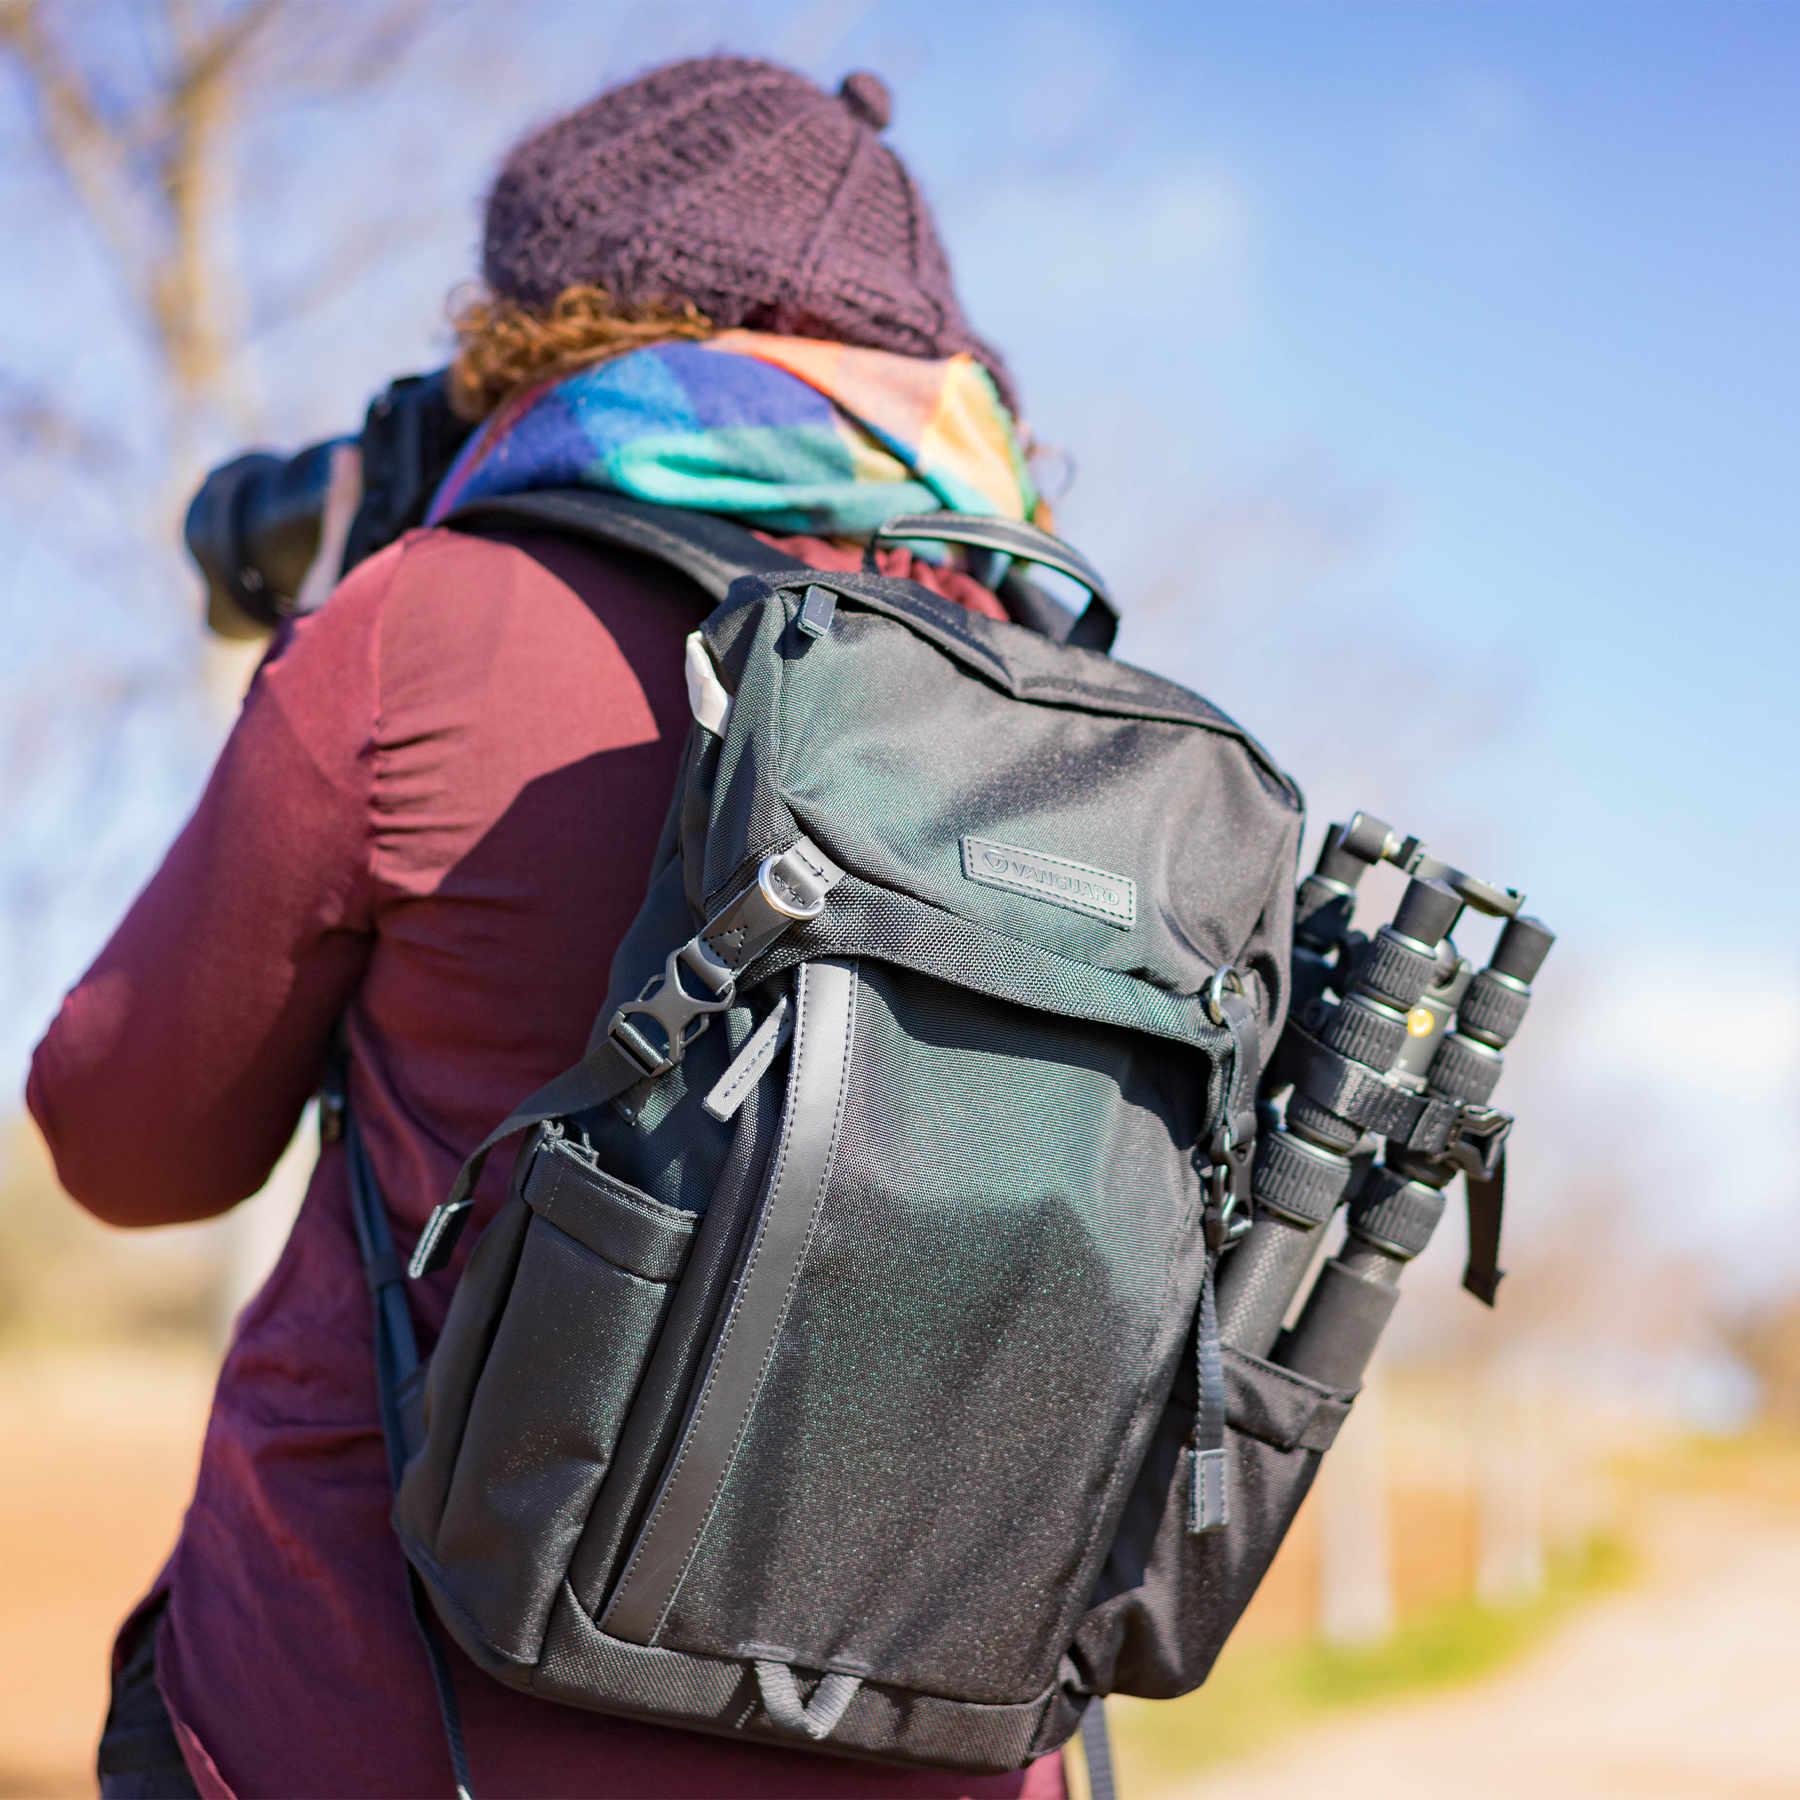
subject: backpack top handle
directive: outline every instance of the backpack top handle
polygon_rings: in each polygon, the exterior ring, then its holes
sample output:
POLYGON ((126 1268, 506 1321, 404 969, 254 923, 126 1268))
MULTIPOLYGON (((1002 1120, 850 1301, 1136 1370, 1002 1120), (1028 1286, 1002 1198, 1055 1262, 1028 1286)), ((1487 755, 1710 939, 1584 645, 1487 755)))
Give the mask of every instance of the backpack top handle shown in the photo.
POLYGON ((864 564, 873 573, 877 549, 886 543, 904 540, 927 540, 989 551, 1056 571, 1087 590, 1090 601, 1062 639, 1067 645, 1107 652, 1116 638, 1120 619, 1104 580, 1088 560, 1066 542, 1034 526, 992 517, 946 511, 897 516, 871 533, 864 564))

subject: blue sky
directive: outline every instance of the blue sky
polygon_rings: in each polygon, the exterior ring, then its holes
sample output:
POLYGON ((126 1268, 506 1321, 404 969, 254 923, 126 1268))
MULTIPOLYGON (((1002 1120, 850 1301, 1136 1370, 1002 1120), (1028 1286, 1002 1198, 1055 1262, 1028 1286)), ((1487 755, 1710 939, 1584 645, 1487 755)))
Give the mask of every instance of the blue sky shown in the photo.
MULTIPOLYGON (((727 44, 796 59, 824 80, 866 63, 897 91, 892 131, 939 207, 973 316, 1011 356, 1038 432, 1073 460, 1062 523, 1115 577, 1131 616, 1124 651, 1189 680, 1245 719, 1297 773, 1321 821, 1363 803, 1531 895, 1565 938, 1545 980, 1562 990, 1518 1050, 1520 1092, 1565 1122, 1603 1091, 1623 1117, 1585 1148, 1630 1170, 1649 1224, 1679 1239, 1699 1182, 1708 1209, 1774 1232, 1793 1258, 1793 1165, 1800 868, 1792 750, 1800 264, 1793 223, 1800 145, 1800 11, 1777 5, 1133 5, 1018 7, 799 5, 608 7, 441 8, 408 62, 366 95, 265 107, 239 137, 237 251, 254 295, 305 266, 309 247, 360 208, 401 226, 373 272, 257 347, 252 381, 265 434, 293 442, 349 422, 388 373, 441 360, 443 295, 471 266, 478 191, 497 151, 528 121, 647 61, 727 44), (1696 1106, 1733 1120, 1722 1167, 1680 1122, 1696 1106)), ((0 495, 0 703, 70 738, 116 729, 115 686, 179 688, 190 662, 184 571, 109 538, 110 496, 62 491, 40 473, 0 495), (49 672, 100 671, 46 700, 49 672)), ((72 819, 53 763, 0 799, 0 892, 55 896, 54 917, 14 934, 1 1070, 12 1087, 32 1035, 191 801, 212 731, 187 705, 134 711, 132 751, 101 818, 72 819)), ((16 95, 0 84, 0 219, 15 250, 0 271, 0 371, 50 382, 96 416, 130 419, 138 452, 124 480, 149 483, 158 433, 129 331, 64 202, 18 155, 16 95)), ((96 9, 96 55, 127 30, 128 9, 96 9)), ((1532 1165, 1548 1184, 1568 1147, 1549 1132, 1532 1165)))

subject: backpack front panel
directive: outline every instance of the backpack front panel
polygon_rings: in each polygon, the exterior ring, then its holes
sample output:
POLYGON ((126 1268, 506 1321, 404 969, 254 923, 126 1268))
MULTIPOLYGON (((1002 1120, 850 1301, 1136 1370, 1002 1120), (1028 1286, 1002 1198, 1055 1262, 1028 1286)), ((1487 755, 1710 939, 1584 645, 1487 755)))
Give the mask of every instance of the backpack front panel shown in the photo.
POLYGON ((823 1185, 806 1197, 805 1250, 792 1269, 749 1278, 786 1282, 783 1316, 747 1415, 715 1415, 706 1427, 734 1439, 698 1538, 665 1573, 659 1607, 610 1610, 609 1630, 654 1620, 647 1641, 714 1655, 769 1654, 810 1669, 843 1669, 930 1692, 992 1703, 1024 1701, 1047 1688, 1098 1563, 1143 1431, 1168 1390, 1200 1278, 1199 1187, 1190 1149, 1206 1102, 1205 1059, 1153 1048, 1136 1034, 1035 1014, 874 962, 848 966, 853 992, 841 1116, 823 1185))
MULTIPOLYGON (((1220 1107, 1231 1039, 1208 1015, 1202 989, 1224 961, 1256 969, 1289 930, 1298 803, 1229 722, 1179 691, 982 619, 951 620, 899 584, 832 577, 840 604, 824 636, 797 630, 800 592, 747 583, 706 629, 732 704, 719 739, 695 744, 651 900, 619 952, 605 1020, 772 854, 805 834, 844 871, 820 912, 739 973, 734 1001, 680 1067, 566 1127, 599 1195, 612 1180, 699 1223, 656 1304, 548 1240, 575 1216, 547 1217, 523 1176, 499 1236, 509 1266, 454 1315, 426 1440, 400 1495, 402 1533, 454 1635, 501 1678, 568 1702, 854 1753, 980 1768, 1013 1767, 1073 1726, 1068 1655, 1191 1340, 1205 1260, 1196 1152, 1220 1107), (754 1031, 785 999, 793 1038, 729 1123, 701 1104, 754 1031), (585 1435, 553 1428, 559 1393, 590 1421, 585 1435), (535 1546, 509 1565, 503 1533, 535 1546)), ((1271 1029, 1286 997, 1271 977, 1255 993, 1271 1029)))

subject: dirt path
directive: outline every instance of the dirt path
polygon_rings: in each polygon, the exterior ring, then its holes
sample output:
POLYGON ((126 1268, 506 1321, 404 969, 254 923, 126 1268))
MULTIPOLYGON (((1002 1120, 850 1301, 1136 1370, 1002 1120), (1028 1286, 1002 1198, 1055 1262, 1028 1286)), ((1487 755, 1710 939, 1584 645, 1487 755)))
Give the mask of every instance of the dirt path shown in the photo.
POLYGON ((173 1540, 189 1490, 211 1385, 211 1361, 199 1353, 113 1351, 0 1357, 0 1567, 0 1796, 58 1797, 93 1793, 92 1758, 104 1701, 112 1630, 155 1575, 173 1540))
POLYGON ((1231 1767, 1181 1791, 1185 1800, 1397 1800, 1451 1795, 1458 1800, 1583 1800, 1626 1795, 1652 1800, 1775 1799, 1800 1795, 1800 1704, 1795 1700, 1796 1608, 1800 1606, 1800 1516, 1729 1501, 1659 1501, 1644 1538, 1648 1572, 1642 1583, 1576 1617, 1527 1660, 1489 1681, 1457 1693, 1389 1707, 1319 1729, 1280 1751, 1231 1767))
MULTIPOLYGON (((1644 1580, 1576 1616, 1527 1659, 1480 1686, 1335 1720, 1269 1754, 1219 1771, 1163 1800, 1598 1800, 1729 1800, 1800 1796, 1800 1706, 1793 1691, 1800 1604, 1800 1503, 1761 1492, 1724 1499, 1657 1499, 1643 1522, 1644 1580)), ((185 1503, 211 1379, 204 1356, 112 1353, 0 1359, 0 1534, 8 1575, 0 1587, 0 1797, 90 1794, 92 1749, 104 1695, 106 1647, 113 1625, 157 1568, 185 1503)))

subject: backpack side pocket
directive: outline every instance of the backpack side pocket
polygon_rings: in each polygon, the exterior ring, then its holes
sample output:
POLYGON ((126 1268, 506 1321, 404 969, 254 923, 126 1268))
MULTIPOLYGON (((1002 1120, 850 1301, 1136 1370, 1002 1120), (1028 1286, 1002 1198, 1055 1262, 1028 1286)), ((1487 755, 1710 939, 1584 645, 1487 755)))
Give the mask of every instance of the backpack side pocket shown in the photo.
POLYGON ((1092 1605, 1078 1629, 1065 1670, 1066 1683, 1078 1694, 1124 1693, 1153 1698, 1171 1698, 1200 1686, 1270 1565, 1316 1475, 1320 1460, 1349 1413, 1352 1397, 1268 1362, 1229 1348, 1224 1353, 1227 1389, 1229 1525, 1200 1535, 1188 1531, 1188 1443, 1194 1416, 1192 1373, 1177 1386, 1139 1475, 1092 1605))
POLYGON ((518 1245, 509 1284, 487 1283, 487 1309, 453 1313, 433 1360, 467 1364, 471 1339, 485 1338, 489 1345, 460 1408, 454 1394, 431 1395, 426 1444, 403 1485, 396 1517, 410 1551, 448 1607, 447 1621, 490 1651, 520 1664, 534 1661, 555 1595, 602 1480, 687 1258, 697 1219, 607 1175, 558 1134, 539 1139, 506 1210, 492 1229, 518 1245), (460 1419, 462 1424, 435 1523, 429 1517, 425 1466, 460 1419))

